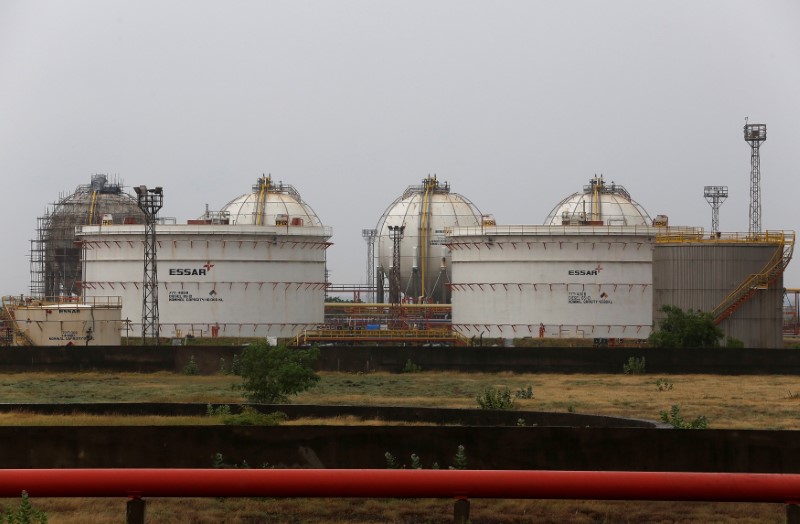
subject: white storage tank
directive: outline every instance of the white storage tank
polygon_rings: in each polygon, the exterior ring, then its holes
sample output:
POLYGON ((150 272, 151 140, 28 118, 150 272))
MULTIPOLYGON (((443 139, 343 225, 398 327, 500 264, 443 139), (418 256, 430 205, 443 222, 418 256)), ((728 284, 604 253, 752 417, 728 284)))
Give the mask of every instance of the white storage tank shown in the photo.
POLYGON ((475 227, 481 225, 482 215, 475 205, 467 198, 451 191, 448 182, 439 182, 435 176, 427 176, 420 185, 409 186, 385 211, 377 224, 376 253, 379 278, 381 273, 386 277, 387 285, 391 289, 392 280, 394 245, 392 228, 402 228, 402 238, 399 242, 399 282, 401 301, 417 303, 448 303, 450 299, 448 284, 450 280, 450 253, 446 245, 446 239, 450 229, 456 227, 475 227))
POLYGON ((653 287, 652 267, 654 246, 659 229, 653 226, 648 214, 632 200, 622 186, 604 183, 602 177, 595 177, 583 190, 564 199, 549 214, 544 225, 484 225, 479 228, 453 228, 448 241, 452 254, 453 327, 463 335, 510 339, 527 337, 621 339, 646 339, 651 332, 653 287))
MULTIPOLYGON (((218 212, 207 212, 202 216, 185 224, 156 224, 158 291, 160 334, 165 337, 198 336, 241 337, 292 337, 304 329, 324 322, 325 274, 325 254, 332 230, 322 225, 318 217, 291 185, 273 183, 269 177, 261 177, 250 192, 233 200, 218 212)), ((141 336, 144 226, 138 225, 80 226, 77 236, 82 242, 85 277, 83 285, 85 296, 119 294, 122 298, 122 317, 130 321, 127 336, 141 336)))

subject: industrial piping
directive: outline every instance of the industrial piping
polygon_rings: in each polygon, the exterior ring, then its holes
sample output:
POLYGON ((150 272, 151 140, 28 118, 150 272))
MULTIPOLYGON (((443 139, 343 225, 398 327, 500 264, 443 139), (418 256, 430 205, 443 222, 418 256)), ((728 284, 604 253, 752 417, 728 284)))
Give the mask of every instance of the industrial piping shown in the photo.
POLYGON ((567 471, 465 470, 240 469, 0 469, 0 497, 17 497, 24 489, 33 497, 334 497, 456 498, 642 500, 745 502, 800 504, 800 474, 567 471))

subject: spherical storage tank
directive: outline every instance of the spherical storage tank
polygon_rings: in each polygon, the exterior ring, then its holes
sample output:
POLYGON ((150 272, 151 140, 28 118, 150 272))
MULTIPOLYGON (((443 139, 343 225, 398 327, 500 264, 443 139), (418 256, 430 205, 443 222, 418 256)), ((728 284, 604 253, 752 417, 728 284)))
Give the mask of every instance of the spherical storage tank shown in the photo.
POLYGON ((618 226, 648 226, 653 225, 653 221, 643 207, 633 200, 630 195, 624 187, 614 183, 606 184, 602 176, 591 178, 588 185, 583 186, 583 192, 577 192, 567 197, 557 204, 546 218, 544 225, 595 225, 618 226))
POLYGON ((427 176, 420 185, 411 186, 387 208, 377 224, 376 249, 379 282, 383 273, 389 285, 389 299, 415 302, 448 303, 450 298, 449 281, 449 270, 450 252, 444 244, 447 233, 452 227, 476 227, 481 225, 482 215, 475 205, 464 196, 451 192, 448 183, 438 181, 435 176, 427 176), (394 270, 395 242, 397 236, 399 260, 399 279, 393 280, 394 270), (393 286, 399 285, 399 296, 393 297, 393 286))
POLYGON ((228 216, 231 224, 246 225, 280 225, 303 226, 322 226, 321 222, 309 205, 304 202, 293 186, 281 182, 274 184, 270 177, 262 176, 252 188, 252 192, 240 196, 230 201, 221 211, 228 216))
POLYGON ((144 222, 144 215, 138 207, 136 199, 123 191, 122 183, 115 181, 110 181, 105 174, 92 175, 90 184, 78 186, 74 192, 55 203, 51 211, 39 218, 39 225, 37 229, 37 238, 31 242, 31 295, 43 297, 73 296, 81 294, 82 270, 80 256, 81 249, 75 235, 76 227, 87 225, 110 224, 140 224, 144 222))

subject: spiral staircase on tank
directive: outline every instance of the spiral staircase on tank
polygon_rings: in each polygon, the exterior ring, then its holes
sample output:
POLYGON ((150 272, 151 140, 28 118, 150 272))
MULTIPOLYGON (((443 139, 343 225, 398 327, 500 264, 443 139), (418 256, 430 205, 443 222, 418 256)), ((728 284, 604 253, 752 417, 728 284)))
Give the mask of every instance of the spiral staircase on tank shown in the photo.
POLYGON ((715 324, 719 324, 730 316, 740 307, 754 296, 758 290, 769 288, 784 271, 792 258, 795 236, 794 232, 781 231, 779 232, 765 232, 749 240, 753 242, 759 242, 776 243, 775 253, 761 271, 750 275, 733 291, 720 302, 711 312, 715 324))

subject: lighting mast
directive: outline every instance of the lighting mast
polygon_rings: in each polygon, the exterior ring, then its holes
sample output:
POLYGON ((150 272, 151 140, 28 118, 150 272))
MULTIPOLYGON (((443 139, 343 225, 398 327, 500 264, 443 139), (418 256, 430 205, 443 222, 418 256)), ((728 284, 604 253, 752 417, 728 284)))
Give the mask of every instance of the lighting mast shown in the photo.
POLYGON ((704 186, 704 196, 706 200, 712 207, 712 227, 711 225, 712 234, 716 234, 720 232, 719 221, 719 209, 721 205, 728 197, 728 186, 704 186))
POLYGON ((749 233, 752 235, 757 235, 761 233, 761 204, 760 181, 761 176, 760 171, 760 146, 766 139, 766 124, 746 124, 744 127, 744 138, 751 148, 750 200, 749 215, 749 233))
POLYGON ((149 189, 144 185, 133 187, 137 195, 137 204, 145 215, 144 264, 142 314, 142 345, 146 345, 148 338, 156 345, 158 344, 159 328, 158 293, 157 263, 156 250, 156 217, 163 204, 163 195, 162 188, 149 189))

